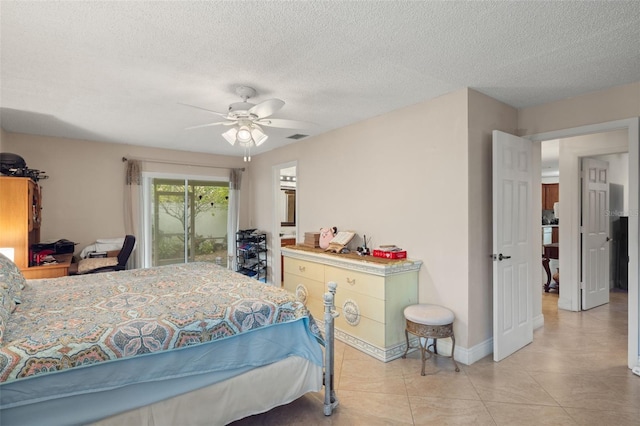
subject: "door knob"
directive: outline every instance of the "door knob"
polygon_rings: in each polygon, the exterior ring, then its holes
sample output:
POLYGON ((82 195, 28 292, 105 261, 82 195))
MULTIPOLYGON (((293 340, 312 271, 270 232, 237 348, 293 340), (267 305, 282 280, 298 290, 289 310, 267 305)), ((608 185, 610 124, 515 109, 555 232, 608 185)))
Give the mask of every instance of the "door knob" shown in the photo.
POLYGON ((501 252, 498 257, 498 260, 501 261, 504 259, 509 259, 512 257, 510 256, 504 256, 501 252))

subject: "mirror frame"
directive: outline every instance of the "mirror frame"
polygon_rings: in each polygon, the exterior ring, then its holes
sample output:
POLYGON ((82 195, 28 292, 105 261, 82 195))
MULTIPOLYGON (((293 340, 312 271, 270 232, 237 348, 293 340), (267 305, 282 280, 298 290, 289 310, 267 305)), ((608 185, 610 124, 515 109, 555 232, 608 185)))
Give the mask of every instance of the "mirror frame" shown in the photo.
POLYGON ((279 224, 282 226, 296 226, 296 210, 295 212, 296 206, 296 189, 284 188, 280 190, 285 192, 283 193, 287 198, 287 212, 286 210, 287 219, 294 219, 291 221, 283 221, 279 224))

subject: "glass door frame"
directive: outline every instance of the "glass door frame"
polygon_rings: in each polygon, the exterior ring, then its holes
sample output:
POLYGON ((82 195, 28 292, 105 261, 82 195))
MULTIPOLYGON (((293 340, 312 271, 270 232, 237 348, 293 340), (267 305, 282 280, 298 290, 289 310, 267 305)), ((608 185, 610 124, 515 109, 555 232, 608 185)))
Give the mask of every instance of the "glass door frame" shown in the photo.
MULTIPOLYGON (((147 268, 152 266, 153 244, 152 219, 153 215, 151 199, 154 179, 163 179, 179 181, 183 181, 185 186, 184 193, 185 199, 193 198, 188 196, 189 181, 222 182, 229 183, 229 176, 219 176, 191 175, 180 173, 142 172, 142 215, 141 228, 143 244, 141 248, 143 253, 142 259, 143 263, 142 267, 147 268)), ((188 261, 188 257, 189 244, 185 238, 184 251, 184 259, 188 261)), ((187 233, 187 222, 185 219, 184 228, 185 235, 187 233)), ((231 236, 227 235, 227 246, 233 242, 229 240, 231 236)), ((227 229, 228 227, 229 215, 228 211, 227 220, 227 229)), ((185 202, 185 211, 188 207, 185 202)))

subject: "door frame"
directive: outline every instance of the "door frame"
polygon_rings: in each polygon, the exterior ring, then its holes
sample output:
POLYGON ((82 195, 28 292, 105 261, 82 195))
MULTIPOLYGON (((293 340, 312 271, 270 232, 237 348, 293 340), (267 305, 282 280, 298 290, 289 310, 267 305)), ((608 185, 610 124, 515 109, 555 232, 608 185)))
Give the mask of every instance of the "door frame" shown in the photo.
MULTIPOLYGON (((640 328, 639 315, 640 297, 638 279, 640 275, 638 257, 638 251, 640 239, 638 218, 640 193, 640 117, 619 120, 523 136, 533 141, 539 142, 547 140, 560 139, 597 133, 604 133, 617 130, 627 130, 629 161, 629 271, 628 302, 628 367, 632 368, 640 363, 639 332, 640 328)), ((576 311, 580 310, 580 290, 577 278, 575 274, 578 269, 578 251, 577 247, 579 235, 579 211, 578 204, 570 201, 562 206, 564 220, 569 226, 560 227, 560 242, 569 241, 569 244, 560 244, 560 255, 561 269, 566 270, 567 279, 563 279, 563 283, 558 308, 576 311), (568 204, 568 208, 563 207, 568 204)), ((616 152, 614 147, 610 147, 596 152, 587 152, 579 155, 577 151, 575 156, 585 156, 612 153, 616 152)), ((560 179, 577 179, 577 176, 564 176, 560 179)), ((578 188, 575 184, 570 188, 578 188)))
POLYGON ((280 260, 281 253, 280 238, 280 234, 281 222, 279 214, 280 190, 280 170, 296 166, 296 195, 295 204, 296 218, 295 233, 297 242, 299 233, 299 217, 297 217, 299 210, 299 168, 297 159, 289 162, 279 164, 272 166, 272 197, 273 201, 272 224, 272 237, 271 250, 272 256, 271 263, 272 267, 271 280, 271 284, 275 286, 280 286, 280 277, 282 276, 280 260))

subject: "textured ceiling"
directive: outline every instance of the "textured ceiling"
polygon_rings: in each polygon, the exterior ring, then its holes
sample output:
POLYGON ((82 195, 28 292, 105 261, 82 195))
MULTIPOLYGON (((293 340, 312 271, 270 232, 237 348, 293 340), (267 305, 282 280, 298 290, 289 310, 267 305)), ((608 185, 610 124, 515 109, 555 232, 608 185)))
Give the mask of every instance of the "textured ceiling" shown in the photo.
POLYGON ((286 137, 294 133, 319 134, 468 86, 517 108, 531 106, 640 80, 640 5, 639 1, 543 2, 538 1, 314 2, 179 1, 175 2, 16 2, 0 1, 1 126, 9 131, 242 156, 241 148, 232 148, 220 135, 222 128, 212 127, 190 130, 184 128, 217 120, 215 115, 183 106, 180 102, 224 112, 230 103, 240 101, 234 92, 237 85, 249 85, 259 91, 254 103, 271 98, 282 98, 287 104, 272 117, 315 122, 316 127, 302 131, 268 128, 269 140, 253 154, 294 142, 286 137))

